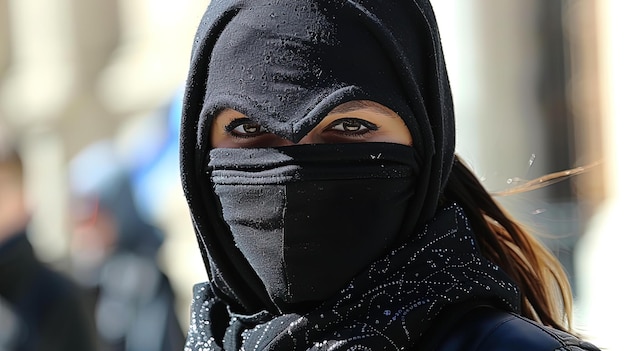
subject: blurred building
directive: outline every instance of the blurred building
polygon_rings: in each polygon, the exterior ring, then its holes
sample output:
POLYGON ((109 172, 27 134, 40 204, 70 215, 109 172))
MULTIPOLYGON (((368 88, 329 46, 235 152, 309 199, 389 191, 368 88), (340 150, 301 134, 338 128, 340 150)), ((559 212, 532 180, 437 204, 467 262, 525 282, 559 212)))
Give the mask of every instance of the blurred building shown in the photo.
MULTIPOLYGON (((115 139, 121 152, 135 152, 141 149, 134 140, 142 139, 158 152, 165 148, 169 124, 165 111, 184 82, 195 30, 208 1, 117 0, 55 0, 42 2, 38 0, 0 0, 0 128, 20 140, 29 174, 35 175, 28 180, 31 197, 37 208, 33 224, 33 241, 43 259, 55 263, 64 262, 68 256, 69 244, 67 208, 68 190, 67 163, 81 149, 95 140, 115 139)), ((192 283, 204 279, 205 275, 179 182, 174 180, 159 189, 160 198, 150 210, 156 221, 167 231, 168 237, 161 251, 161 258, 180 298, 181 320, 187 320, 192 283)), ((129 161, 138 162, 139 157, 134 155, 129 161)), ((173 164, 175 174, 179 166, 173 164)))
MULTIPOLYGON (((538 176, 603 161, 581 175, 538 190, 499 198, 506 207, 543 238, 563 262, 574 281, 576 294, 585 294, 586 281, 580 281, 572 252, 586 253, 579 241, 592 235, 589 228, 605 200, 617 196, 615 174, 620 174, 612 135, 625 129, 613 124, 618 119, 612 102, 621 100, 614 94, 618 65, 609 59, 615 55, 611 48, 620 29, 610 25, 610 14, 621 12, 613 6, 622 0, 432 0, 439 22, 456 105, 459 152, 493 192, 510 189, 538 176)), ((153 135, 157 150, 168 142, 163 115, 185 78, 193 34, 208 1, 116 0, 0 0, 0 125, 21 136, 31 174, 40 174, 30 181, 33 196, 37 198, 46 227, 39 227, 37 239, 43 256, 52 261, 64 258, 68 251, 66 212, 58 203, 65 201, 67 185, 65 173, 66 161, 91 141, 107 137, 117 139, 121 151, 133 149, 140 136, 153 135)), ((204 279, 204 272, 179 184, 174 180, 169 188, 158 182, 162 201, 148 210, 166 230, 167 238, 162 257, 176 290, 187 298, 193 282, 204 279)), ((166 157, 151 158, 162 168, 167 168, 166 157)), ((182 299, 180 311, 184 319, 188 300, 182 299)), ((142 158, 134 155, 128 159, 140 164, 142 158)))
MULTIPOLYGON (((493 0, 434 0, 454 94, 458 133, 457 150, 481 178, 489 191, 496 193, 519 187, 523 188, 527 181, 555 172, 593 165, 601 158, 602 115, 600 109, 598 54, 597 4, 593 1, 493 0)), ((500 202, 532 231, 536 232, 561 260, 571 278, 575 295, 579 285, 575 272, 573 252, 598 204, 603 200, 605 191, 602 180, 602 167, 591 167, 587 173, 536 190, 498 198, 500 202)))

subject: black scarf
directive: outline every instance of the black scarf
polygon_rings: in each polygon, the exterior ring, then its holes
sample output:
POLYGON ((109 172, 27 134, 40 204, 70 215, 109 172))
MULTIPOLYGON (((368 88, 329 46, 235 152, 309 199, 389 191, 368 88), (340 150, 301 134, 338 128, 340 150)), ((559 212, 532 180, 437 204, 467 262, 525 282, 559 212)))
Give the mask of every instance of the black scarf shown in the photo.
POLYGON ((277 148, 239 149, 219 148, 211 151, 208 172, 221 206, 223 220, 228 224, 234 242, 261 280, 274 305, 282 312, 307 309, 325 300, 374 260, 385 254, 396 242, 398 238, 412 234, 414 229, 403 224, 415 186, 415 178, 419 173, 414 149, 409 146, 387 143, 349 143, 339 144, 298 145, 277 148))
POLYGON ((236 245, 229 227, 221 218, 221 205, 204 171, 210 148, 209 129, 216 112, 225 107, 237 109, 272 132, 293 141, 299 141, 334 107, 351 99, 373 100, 390 108, 401 116, 411 132, 419 172, 415 177, 415 187, 402 224, 410 234, 429 220, 436 212, 454 157, 454 121, 452 101, 437 26, 432 9, 427 0, 213 0, 203 18, 196 36, 185 94, 181 135, 181 173, 196 232, 213 291, 234 310, 248 314, 266 310, 276 313, 280 310, 266 290, 262 280, 236 245))
POLYGON ((324 304, 305 314, 293 313, 276 316, 264 311, 251 315, 234 314, 215 294, 210 284, 196 285, 192 310, 191 326, 185 350, 396 350, 421 349, 421 337, 428 331, 436 317, 449 306, 463 304, 489 304, 513 311, 519 311, 519 297, 516 287, 499 268, 481 256, 467 218, 459 206, 452 204, 440 210, 412 240, 372 264, 324 304))

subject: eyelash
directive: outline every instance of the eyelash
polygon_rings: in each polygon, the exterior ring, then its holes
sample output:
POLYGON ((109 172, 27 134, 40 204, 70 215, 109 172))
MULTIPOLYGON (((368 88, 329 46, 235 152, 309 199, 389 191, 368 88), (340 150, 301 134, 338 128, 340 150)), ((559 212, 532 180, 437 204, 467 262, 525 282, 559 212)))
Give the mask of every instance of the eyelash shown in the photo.
POLYGON ((342 118, 334 121, 328 126, 324 130, 330 132, 337 133, 348 136, 360 136, 378 130, 379 128, 377 125, 366 120, 361 119, 357 118, 342 118), (347 122, 349 123, 358 124, 366 129, 357 131, 337 130, 333 128, 347 122))
MULTIPOLYGON (((379 129, 377 125, 366 120, 355 118, 341 118, 334 121, 325 128, 324 131, 351 137, 360 137, 366 134, 379 129), (359 128, 363 127, 366 129, 354 131, 339 130, 334 128, 344 123, 358 124, 359 128)), ((223 128, 225 132, 235 138, 245 139, 257 137, 267 133, 267 130, 263 127, 247 118, 236 118, 223 128), (251 125, 258 129, 258 131, 251 133, 242 133, 234 130, 247 124, 251 125)))
POLYGON ((267 133, 267 130, 263 127, 247 118, 237 118, 233 120, 223 128, 225 132, 233 137, 237 138, 241 138, 243 139, 256 137, 267 133), (254 133, 241 133, 234 130, 247 124, 252 125, 259 130, 254 133))

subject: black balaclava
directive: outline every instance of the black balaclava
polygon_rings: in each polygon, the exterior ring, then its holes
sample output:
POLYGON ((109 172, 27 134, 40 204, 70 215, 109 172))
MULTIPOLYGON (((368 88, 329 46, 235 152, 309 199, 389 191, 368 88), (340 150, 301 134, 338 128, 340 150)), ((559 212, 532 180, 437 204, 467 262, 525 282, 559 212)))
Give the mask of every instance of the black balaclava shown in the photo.
MULTIPOLYGON (((216 177, 215 160, 228 160, 228 156, 217 149, 210 153, 210 128, 212 120, 221 108, 234 108, 276 134, 295 142, 301 139, 337 105, 350 100, 373 100, 390 108, 401 116, 411 132, 413 145, 408 162, 403 148, 395 145, 383 152, 384 146, 338 146, 349 155, 346 162, 358 162, 375 150, 381 150, 382 160, 376 167, 385 166, 388 159, 411 172, 412 181, 405 191, 412 197, 402 201, 401 228, 394 229, 384 246, 414 230, 433 216, 453 162, 454 146, 454 123, 451 96, 435 19, 429 2, 421 0, 213 0, 203 18, 195 40, 185 97, 181 135, 181 168, 183 183, 200 245, 214 292, 234 309, 249 313, 264 310, 279 312, 290 308, 275 298, 251 263, 249 255, 244 255, 231 231, 232 222, 224 222, 226 208, 237 208, 225 203, 217 192, 224 189, 216 177)), ((296 167, 316 149, 323 155, 332 155, 332 146, 306 146, 294 148, 296 154, 302 149, 305 156, 293 156, 296 167)), ((235 173, 246 151, 234 151, 231 164, 226 163, 224 171, 235 173)), ((276 159, 288 153, 283 150, 268 149, 269 157, 276 159)), ((263 150, 251 150, 253 159, 262 160, 263 150)), ((346 257, 362 255, 358 250, 344 252, 346 257)), ((250 197, 242 195, 240 202, 250 197)))

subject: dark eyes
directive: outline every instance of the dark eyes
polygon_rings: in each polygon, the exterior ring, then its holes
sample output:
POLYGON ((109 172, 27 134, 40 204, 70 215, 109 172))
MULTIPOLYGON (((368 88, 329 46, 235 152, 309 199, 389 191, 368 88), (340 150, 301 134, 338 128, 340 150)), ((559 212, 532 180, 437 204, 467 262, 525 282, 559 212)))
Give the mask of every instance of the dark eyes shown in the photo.
POLYGON ((247 118, 237 118, 230 123, 226 126, 224 128, 225 131, 233 136, 243 138, 248 138, 258 136, 267 133, 267 130, 263 127, 247 118))
MULTIPOLYGON (((368 121, 357 118, 340 118, 329 124, 323 131, 326 132, 338 133, 345 136, 359 136, 374 131, 378 130, 378 126, 368 121)), ((247 118, 236 118, 224 128, 225 132, 235 137, 242 138, 250 138, 259 136, 268 133, 267 129, 247 118)))
POLYGON ((378 126, 368 121, 362 119, 356 118, 342 118, 334 121, 324 130, 337 132, 348 135, 359 135, 378 130, 378 126))

